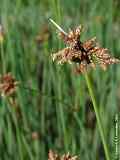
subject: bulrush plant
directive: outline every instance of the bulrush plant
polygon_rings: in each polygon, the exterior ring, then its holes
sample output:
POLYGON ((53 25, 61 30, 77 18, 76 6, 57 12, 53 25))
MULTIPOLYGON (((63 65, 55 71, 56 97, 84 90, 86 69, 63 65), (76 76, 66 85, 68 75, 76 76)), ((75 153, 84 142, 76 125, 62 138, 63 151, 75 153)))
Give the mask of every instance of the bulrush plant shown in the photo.
POLYGON ((93 105, 97 121, 97 123, 104 149, 106 160, 110 160, 110 156, 104 133, 103 126, 102 126, 100 117, 97 102, 96 104, 96 99, 94 95, 92 84, 90 79, 87 73, 87 70, 92 67, 93 68, 95 69, 97 65, 101 67, 104 70, 106 70, 108 66, 112 64, 119 63, 120 61, 119 59, 113 57, 109 54, 109 50, 105 48, 100 47, 99 43, 96 42, 96 38, 95 37, 91 39, 84 42, 82 42, 80 38, 82 31, 82 26, 78 26, 78 27, 74 29, 69 31, 69 33, 67 33, 55 22, 51 19, 49 20, 58 28, 59 32, 59 37, 63 40, 67 47, 61 50, 54 54, 52 54, 52 57, 53 61, 57 60, 59 64, 76 62, 75 63, 77 64, 77 70, 79 73, 83 73, 85 76, 86 81, 91 98, 93 105))

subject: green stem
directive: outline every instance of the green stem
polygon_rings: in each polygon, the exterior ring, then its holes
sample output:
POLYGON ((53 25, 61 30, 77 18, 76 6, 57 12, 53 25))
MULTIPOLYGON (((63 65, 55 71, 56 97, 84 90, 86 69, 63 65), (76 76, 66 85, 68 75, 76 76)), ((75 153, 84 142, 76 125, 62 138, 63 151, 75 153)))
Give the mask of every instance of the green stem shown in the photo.
POLYGON ((20 160, 23 160, 23 149, 22 146, 23 148, 21 140, 21 135, 19 127, 18 121, 16 117, 14 108, 12 107, 11 106, 10 98, 8 97, 7 96, 6 100, 8 103, 8 110, 11 115, 13 123, 14 123, 16 131, 16 138, 18 145, 18 149, 20 160))
POLYGON ((102 141, 104 149, 106 160, 110 160, 110 156, 108 151, 108 147, 106 142, 104 132, 101 121, 99 112, 98 107, 97 105, 95 96, 93 90, 92 84, 89 77, 87 73, 86 72, 85 77, 86 81, 89 92, 89 94, 90 94, 94 109, 96 115, 97 123, 100 134, 102 141))
POLYGON ((1 52, 1 56, 2 68, 2 74, 5 74, 6 70, 5 58, 3 46, 3 43, 1 43, 0 46, 1 52))

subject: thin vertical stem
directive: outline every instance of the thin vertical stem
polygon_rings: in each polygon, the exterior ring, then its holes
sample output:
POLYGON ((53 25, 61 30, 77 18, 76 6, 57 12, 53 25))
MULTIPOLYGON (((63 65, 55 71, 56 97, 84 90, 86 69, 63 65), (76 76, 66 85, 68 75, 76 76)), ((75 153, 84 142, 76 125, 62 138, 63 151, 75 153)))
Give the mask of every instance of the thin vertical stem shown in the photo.
MULTIPOLYGON (((2 67, 1 73, 2 71, 2 75, 4 75, 6 71, 6 65, 5 67, 6 63, 5 65, 5 59, 3 45, 3 41, 0 42, 0 46, 1 58, 1 62, 2 66, 1 69, 2 67)), ((2 100, 2 105, 4 111, 5 108, 5 97, 3 97, 2 100)))
MULTIPOLYGON (((68 149, 68 140, 67 135, 66 124, 65 119, 63 106, 60 104, 59 103, 59 107, 57 109, 58 119, 60 119, 61 124, 59 128, 60 128, 60 131, 61 129, 64 137, 64 147, 67 153, 68 149)), ((60 0, 53 0, 53 4, 55 4, 52 6, 56 7, 53 9, 57 12, 54 13, 56 13, 55 18, 60 24, 61 22, 61 11, 60 4, 60 0)), ((62 99, 62 91, 61 89, 62 85, 61 76, 59 76, 59 71, 58 73, 58 81, 59 79, 58 93, 59 99, 62 99)), ((59 29, 58 30, 62 32, 66 35, 68 34, 54 21, 55 20, 49 19, 52 24, 54 24, 55 27, 59 29)), ((61 43, 59 40, 58 47, 59 48, 61 47, 61 43)))
POLYGON ((5 58, 3 46, 3 42, 1 42, 0 46, 1 52, 1 56, 2 68, 2 74, 5 74, 6 70, 5 58))
POLYGON ((16 131, 16 138, 18 145, 18 149, 20 160, 23 160, 23 150, 22 146, 21 137, 19 126, 18 121, 15 114, 14 110, 12 109, 15 109, 9 106, 10 104, 11 106, 10 98, 6 97, 8 98, 6 100, 8 104, 7 108, 8 106, 8 110, 11 115, 13 123, 14 123, 16 131))
POLYGON ((89 95, 90 94, 94 109, 96 115, 97 123, 100 134, 104 149, 106 160, 110 160, 110 157, 107 144, 105 138, 103 127, 101 121, 99 112, 95 96, 93 90, 92 84, 89 77, 87 73, 85 73, 85 77, 87 85, 89 91, 89 95))

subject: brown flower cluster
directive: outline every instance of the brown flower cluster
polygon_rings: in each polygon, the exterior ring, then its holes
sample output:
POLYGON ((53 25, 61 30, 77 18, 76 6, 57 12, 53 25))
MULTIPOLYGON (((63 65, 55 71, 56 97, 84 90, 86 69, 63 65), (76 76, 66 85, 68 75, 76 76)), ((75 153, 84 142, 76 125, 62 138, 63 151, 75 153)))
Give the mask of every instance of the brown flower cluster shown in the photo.
POLYGON ((60 156, 52 151, 53 150, 50 150, 48 156, 48 160, 78 160, 78 156, 72 156, 68 153, 61 156, 60 156))
POLYGON ((37 131, 33 131, 31 136, 32 138, 32 140, 38 140, 39 138, 39 133, 37 131))
POLYGON ((0 92, 2 96, 10 96, 14 94, 16 90, 17 85, 18 87, 19 82, 14 79, 16 78, 12 77, 11 73, 8 73, 0 77, 0 92))
POLYGON ((47 41, 48 41, 48 40, 50 37, 50 32, 47 25, 44 25, 42 31, 37 35, 35 41, 36 39, 37 44, 41 45, 43 43, 47 41))
POLYGON ((62 39, 66 45, 67 47, 59 51, 55 54, 52 54, 52 59, 54 60, 52 61, 57 60, 59 64, 62 64, 68 62, 74 62, 78 63, 79 68, 78 69, 79 72, 85 72, 89 65, 90 66, 94 68, 96 68, 96 65, 98 65, 103 69, 105 70, 106 69, 108 65, 120 62, 120 60, 115 58, 110 55, 108 49, 100 47, 98 43, 97 44, 96 39, 95 37, 91 39, 84 42, 81 42, 80 38, 82 30, 82 27, 80 26, 75 29, 71 30, 68 34, 64 32, 60 31, 59 35, 62 39))

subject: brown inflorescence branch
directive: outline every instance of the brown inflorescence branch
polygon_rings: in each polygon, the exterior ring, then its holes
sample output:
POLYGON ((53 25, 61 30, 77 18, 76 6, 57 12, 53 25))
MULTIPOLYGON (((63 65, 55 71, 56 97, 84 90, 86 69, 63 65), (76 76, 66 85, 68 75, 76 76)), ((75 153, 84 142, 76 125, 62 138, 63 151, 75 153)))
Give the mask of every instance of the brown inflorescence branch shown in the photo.
MULTIPOLYGON (((86 71, 89 66, 90 66, 95 69, 98 64, 103 70, 106 70, 107 66, 115 63, 119 63, 120 61, 119 59, 112 57, 109 53, 108 49, 100 47, 98 43, 96 41, 96 37, 93 38, 84 42, 81 41, 80 38, 82 31, 82 26, 78 26, 78 27, 72 30, 67 34, 65 33, 67 32, 62 32, 62 30, 59 31, 59 37, 63 40, 66 45, 66 48, 63 49, 52 55, 53 62, 55 60, 57 60, 59 64, 62 64, 67 62, 71 63, 72 62, 76 62, 78 65, 77 71, 79 71, 79 73, 82 73, 86 71)), ((55 22, 54 23, 55 25, 55 22)))

